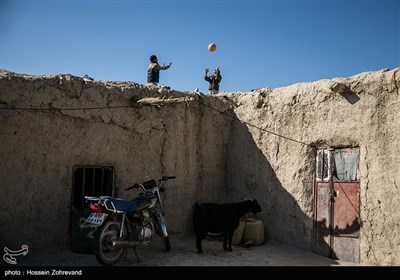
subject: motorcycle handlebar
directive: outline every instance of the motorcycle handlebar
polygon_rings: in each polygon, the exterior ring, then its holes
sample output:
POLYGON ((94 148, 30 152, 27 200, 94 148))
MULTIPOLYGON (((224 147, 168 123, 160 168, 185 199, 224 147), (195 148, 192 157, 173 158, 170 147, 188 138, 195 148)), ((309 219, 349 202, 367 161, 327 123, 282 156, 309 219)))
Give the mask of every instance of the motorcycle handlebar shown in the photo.
POLYGON ((160 179, 164 181, 165 181, 169 179, 174 179, 177 177, 175 176, 164 176, 160 179))
POLYGON ((134 185, 127 188, 124 190, 130 190, 134 188, 139 188, 140 186, 140 185, 136 183, 135 185, 134 183, 134 185))
MULTIPOLYGON (((177 177, 175 176, 163 176, 158 180, 162 181, 166 181, 170 179, 174 179, 177 177)), ((137 183, 132 186, 125 188, 125 190, 130 190, 134 188, 140 188, 141 186, 141 185, 137 183)))

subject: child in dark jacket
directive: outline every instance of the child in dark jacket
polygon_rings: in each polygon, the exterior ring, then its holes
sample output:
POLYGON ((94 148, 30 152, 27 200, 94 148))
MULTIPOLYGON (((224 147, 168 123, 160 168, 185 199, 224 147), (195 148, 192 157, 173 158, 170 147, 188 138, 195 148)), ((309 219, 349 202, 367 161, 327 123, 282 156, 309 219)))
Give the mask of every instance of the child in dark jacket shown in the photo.
POLYGON ((157 85, 159 81, 159 71, 161 70, 165 70, 169 69, 172 63, 170 63, 167 65, 164 64, 163 66, 159 65, 158 60, 156 55, 151 55, 150 58, 150 62, 147 73, 147 82, 149 83, 157 86, 157 85))
POLYGON ((221 81, 222 77, 220 73, 220 71, 219 67, 218 67, 214 69, 213 75, 209 76, 208 77, 208 73, 209 69, 207 68, 206 67, 205 72, 204 79, 209 82, 209 93, 212 94, 217 94, 219 91, 219 85, 221 81))

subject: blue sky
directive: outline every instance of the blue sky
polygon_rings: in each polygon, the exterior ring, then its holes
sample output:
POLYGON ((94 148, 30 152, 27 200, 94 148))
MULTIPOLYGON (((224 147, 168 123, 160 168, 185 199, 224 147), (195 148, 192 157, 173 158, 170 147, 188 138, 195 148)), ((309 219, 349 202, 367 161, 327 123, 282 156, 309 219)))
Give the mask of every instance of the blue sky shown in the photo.
POLYGON ((14 72, 39 75, 66 73, 78 76, 87 74, 96 80, 127 81, 145 84, 150 55, 154 54, 158 56, 160 64, 172 62, 171 69, 160 72, 160 84, 167 85, 176 90, 191 91, 198 87, 202 92, 207 92, 207 83, 203 78, 204 68, 214 68, 220 65, 222 77, 220 91, 245 91, 265 87, 276 88, 302 82, 309 82, 337 77, 345 77, 368 71, 373 71, 385 68, 393 69, 400 66, 400 0, 356 1, 191 1, 136 1, 132 0, 118 1, 85 0, 77 1, 46 0, 36 1, 1 0, 1 47, 0 68, 14 72), (212 53, 206 49, 210 42, 217 43, 217 50, 212 53))

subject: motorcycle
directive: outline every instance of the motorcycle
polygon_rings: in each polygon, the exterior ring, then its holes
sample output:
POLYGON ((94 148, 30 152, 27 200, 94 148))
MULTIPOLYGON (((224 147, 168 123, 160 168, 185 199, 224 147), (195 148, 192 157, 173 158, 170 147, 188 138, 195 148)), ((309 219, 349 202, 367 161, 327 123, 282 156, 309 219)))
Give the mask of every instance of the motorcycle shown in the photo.
POLYGON ((88 202, 91 213, 85 222, 97 227, 94 237, 94 253, 97 261, 104 265, 109 266, 115 265, 120 261, 122 257, 127 255, 127 249, 132 246, 139 263, 140 261, 136 249, 137 246, 147 244, 151 242, 155 233, 161 238, 165 251, 171 250, 166 221, 160 193, 165 191, 165 183, 170 179, 175 179, 175 176, 162 176, 160 179, 147 181, 141 184, 135 184, 125 189, 128 190, 141 188, 144 191, 132 200, 125 200, 108 196, 85 196, 86 201, 88 202))

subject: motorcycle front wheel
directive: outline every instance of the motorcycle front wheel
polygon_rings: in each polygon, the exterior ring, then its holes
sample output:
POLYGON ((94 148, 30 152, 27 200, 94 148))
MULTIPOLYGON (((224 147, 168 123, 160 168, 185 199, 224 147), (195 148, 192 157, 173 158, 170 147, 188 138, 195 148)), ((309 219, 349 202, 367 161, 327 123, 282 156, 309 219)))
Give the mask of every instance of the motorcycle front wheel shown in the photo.
POLYGON ((164 248, 166 251, 170 251, 171 249, 171 247, 169 237, 165 237, 161 236, 162 243, 164 248))
POLYGON ((170 251, 171 249, 170 241, 168 236, 166 222, 165 219, 161 213, 160 212, 157 216, 157 230, 162 242, 163 246, 166 251, 170 251), (164 234, 167 235, 167 236, 164 236, 164 234))
MULTIPOLYGON (((119 236, 121 224, 117 221, 107 220, 97 231, 95 236, 94 253, 97 260, 102 264, 107 266, 111 266, 119 262, 124 255, 126 254, 127 248, 120 246, 121 247, 112 246, 111 242, 115 240, 120 239, 119 236)), ((127 230, 124 226, 122 239, 127 238, 127 230)))

